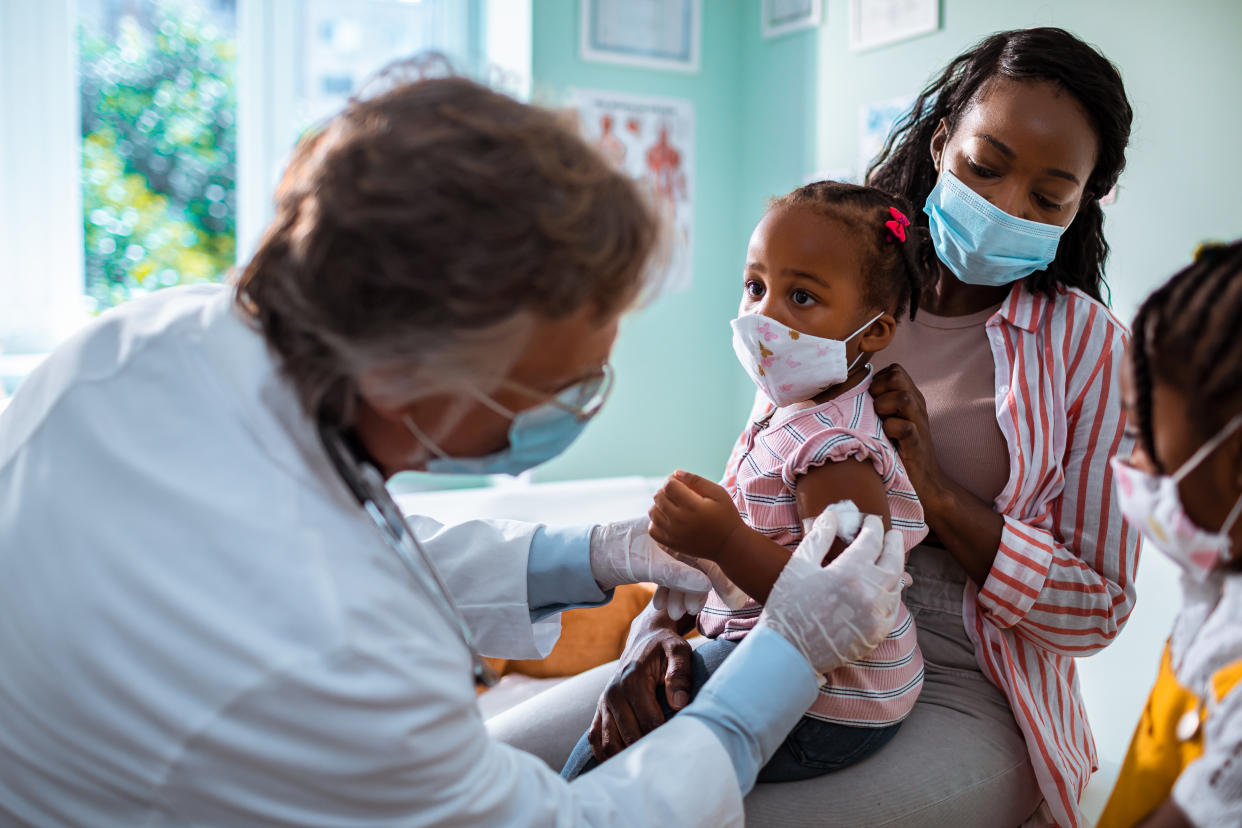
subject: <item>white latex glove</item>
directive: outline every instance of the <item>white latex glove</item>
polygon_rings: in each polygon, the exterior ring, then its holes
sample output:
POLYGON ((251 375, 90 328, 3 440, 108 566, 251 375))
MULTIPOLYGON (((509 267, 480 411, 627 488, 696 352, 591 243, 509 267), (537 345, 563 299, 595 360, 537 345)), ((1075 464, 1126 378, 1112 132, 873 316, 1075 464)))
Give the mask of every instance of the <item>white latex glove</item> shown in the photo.
POLYGON ((904 570, 904 545, 900 531, 892 530, 885 536, 880 518, 868 514, 855 541, 827 566, 820 565, 837 535, 839 516, 828 509, 817 518, 775 583, 757 624, 771 628, 796 647, 820 676, 870 653, 893 628, 899 607, 904 570))
POLYGON ((658 586, 692 593, 705 594, 710 588, 708 577, 698 569, 676 560, 651 539, 648 533, 649 518, 643 516, 635 519, 594 526, 590 542, 590 563, 593 576, 602 589, 611 589, 623 584, 651 582, 658 586))
MULTIPOLYGON (((749 601, 749 596, 729 579, 714 561, 693 558, 669 551, 674 558, 702 570, 709 578, 713 589, 730 610, 739 610, 749 601)), ((698 614, 705 604, 706 596, 670 590, 661 586, 654 594, 652 604, 656 610, 665 610, 671 619, 676 620, 685 614, 698 614)), ((825 510, 835 512, 838 518, 837 535, 848 543, 854 540, 861 529, 863 516, 852 501, 846 500, 828 506, 825 510)), ((812 517, 803 522, 804 532, 809 532, 814 522, 812 517)))
MULTIPOLYGON (((732 582, 715 562, 682 555, 675 552, 669 552, 674 558, 698 569, 707 575, 712 588, 730 610, 739 610, 748 602, 749 596, 732 582)), ((657 589, 652 602, 656 610, 663 610, 674 620, 686 614, 696 614, 702 610, 706 600, 706 593, 695 593, 661 587, 657 589)))

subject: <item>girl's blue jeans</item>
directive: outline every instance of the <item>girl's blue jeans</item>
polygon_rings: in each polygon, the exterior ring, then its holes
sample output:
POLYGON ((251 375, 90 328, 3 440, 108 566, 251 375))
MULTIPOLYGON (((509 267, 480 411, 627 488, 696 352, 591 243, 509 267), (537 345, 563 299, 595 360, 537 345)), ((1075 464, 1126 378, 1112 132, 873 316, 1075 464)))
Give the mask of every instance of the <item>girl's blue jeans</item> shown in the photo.
MULTIPOLYGON (((785 739, 770 760, 760 771, 757 781, 763 783, 796 781, 816 777, 855 764, 879 750, 897 733, 900 723, 878 728, 846 726, 804 716, 785 739)), ((716 639, 704 643, 692 654, 692 699, 739 642, 716 639)), ((593 753, 585 733, 576 744, 560 775, 570 781, 600 764, 593 753)), ((668 704, 662 686, 657 689, 657 697, 666 719, 677 713, 668 704)))

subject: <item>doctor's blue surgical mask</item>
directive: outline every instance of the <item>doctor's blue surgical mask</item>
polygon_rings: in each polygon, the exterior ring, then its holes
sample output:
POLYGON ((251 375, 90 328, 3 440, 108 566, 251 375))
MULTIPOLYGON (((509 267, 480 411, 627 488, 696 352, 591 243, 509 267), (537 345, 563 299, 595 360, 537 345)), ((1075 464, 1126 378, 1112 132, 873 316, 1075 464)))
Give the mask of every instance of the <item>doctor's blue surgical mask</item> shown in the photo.
POLYGON ((1012 216, 991 203, 960 181, 954 174, 945 169, 928 197, 923 211, 929 218, 929 230, 938 257, 961 282, 974 285, 1003 286, 1018 281, 1036 271, 1043 270, 1053 261, 1064 227, 1032 221, 1012 216))
POLYGON ((511 421, 508 433, 509 446, 498 452, 480 457, 451 457, 407 416, 403 418, 406 427, 422 445, 437 457, 427 461, 425 468, 428 473, 485 475, 496 474, 518 475, 563 453, 578 437, 607 400, 613 384, 613 372, 606 364, 600 374, 570 387, 554 395, 546 395, 513 383, 507 383, 525 393, 547 397, 541 405, 519 412, 513 412, 482 392, 472 388, 471 392, 485 405, 511 421))

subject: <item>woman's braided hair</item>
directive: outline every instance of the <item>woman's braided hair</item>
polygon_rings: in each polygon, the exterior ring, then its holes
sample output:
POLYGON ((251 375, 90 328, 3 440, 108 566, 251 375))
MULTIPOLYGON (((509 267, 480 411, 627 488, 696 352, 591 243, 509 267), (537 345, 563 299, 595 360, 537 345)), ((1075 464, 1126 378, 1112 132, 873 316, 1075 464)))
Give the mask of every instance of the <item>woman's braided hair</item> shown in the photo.
POLYGON ((1179 390, 1191 401, 1192 425, 1205 440, 1216 432, 1242 408, 1242 239, 1229 244, 1207 245, 1200 249, 1193 263, 1178 273, 1143 302, 1134 320, 1131 350, 1140 435, 1149 456, 1155 458, 1152 424, 1152 386, 1155 380, 1179 390))
POLYGON ((923 289, 934 270, 935 254, 927 229, 913 224, 904 227, 904 240, 894 235, 887 223, 894 220, 891 209, 896 208, 905 218, 913 215, 908 200, 876 188, 831 181, 820 181, 805 185, 771 202, 768 211, 793 207, 807 208, 820 215, 843 223, 853 232, 860 245, 865 300, 872 306, 884 308, 900 319, 908 311, 911 318, 915 315, 923 289))

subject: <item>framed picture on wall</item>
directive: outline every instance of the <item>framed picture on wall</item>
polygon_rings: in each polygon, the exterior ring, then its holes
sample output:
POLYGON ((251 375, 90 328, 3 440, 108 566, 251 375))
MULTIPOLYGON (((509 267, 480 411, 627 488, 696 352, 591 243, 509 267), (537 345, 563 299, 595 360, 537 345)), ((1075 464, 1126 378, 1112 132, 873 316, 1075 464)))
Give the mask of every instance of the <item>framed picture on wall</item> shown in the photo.
POLYGON ((614 63, 649 68, 691 72, 698 72, 699 66, 701 11, 701 0, 580 0, 580 53, 583 60, 614 63))
POLYGON ((669 292, 687 291, 692 282, 694 172, 696 163, 695 116, 693 104, 687 99, 632 95, 604 90, 576 89, 573 95, 573 104, 581 133, 617 168, 632 178, 647 195, 668 232, 666 258, 661 264, 665 271, 659 290, 669 292))
POLYGON ((896 125, 911 111, 916 100, 916 95, 908 95, 867 103, 859 108, 857 165, 860 182, 865 176, 870 165, 880 154, 886 141, 896 125))
POLYGON ((822 19, 822 0, 761 0, 761 25, 763 37, 770 38, 818 26, 822 19))
POLYGON ((940 0, 850 0, 850 49, 854 51, 863 50, 886 45, 910 38, 936 31, 940 28, 940 0))

